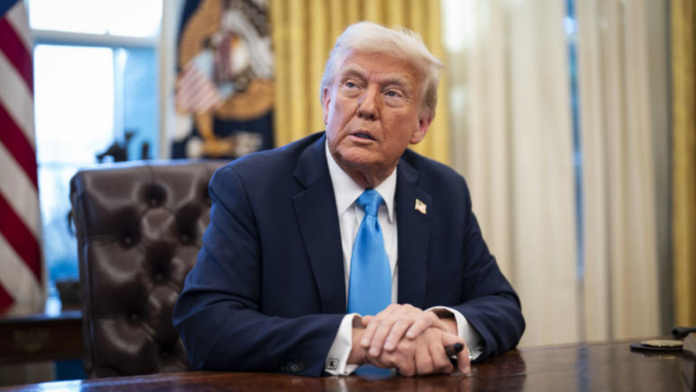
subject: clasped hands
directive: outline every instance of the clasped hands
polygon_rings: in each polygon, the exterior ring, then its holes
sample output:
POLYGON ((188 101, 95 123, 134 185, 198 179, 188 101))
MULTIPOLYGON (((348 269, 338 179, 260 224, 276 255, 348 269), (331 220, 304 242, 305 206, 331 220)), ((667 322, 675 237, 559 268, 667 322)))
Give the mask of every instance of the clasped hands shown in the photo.
POLYGON ((458 343, 464 344, 465 348, 457 356, 457 369, 465 374, 470 374, 470 364, 467 345, 458 335, 454 317, 442 319, 432 312, 427 312, 407 304, 393 304, 375 316, 366 316, 362 318, 363 328, 353 328, 353 344, 348 363, 361 365, 367 363, 383 368, 397 368, 401 375, 407 376, 449 373, 455 370, 445 352, 445 347, 458 343))

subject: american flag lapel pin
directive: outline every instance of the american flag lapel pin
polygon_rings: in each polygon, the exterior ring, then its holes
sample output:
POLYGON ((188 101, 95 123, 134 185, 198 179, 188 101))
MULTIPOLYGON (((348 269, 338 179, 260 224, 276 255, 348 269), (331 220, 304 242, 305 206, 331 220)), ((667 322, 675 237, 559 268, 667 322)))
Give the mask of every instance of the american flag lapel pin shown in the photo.
POLYGON ((416 210, 422 214, 425 215, 427 214, 426 209, 427 209, 427 205, 420 200, 418 199, 416 199, 415 206, 415 210, 416 210))

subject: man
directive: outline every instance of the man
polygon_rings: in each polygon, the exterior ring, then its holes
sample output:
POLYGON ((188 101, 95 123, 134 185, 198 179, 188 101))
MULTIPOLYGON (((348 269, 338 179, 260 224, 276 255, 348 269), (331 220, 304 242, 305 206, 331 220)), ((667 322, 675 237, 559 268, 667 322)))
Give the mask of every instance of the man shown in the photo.
POLYGON ((211 219, 197 263, 189 275, 174 311, 174 322, 193 365, 200 369, 285 372, 304 375, 349 374, 362 364, 395 369, 406 376, 453 372, 444 347, 462 343, 466 348, 457 355, 458 370, 468 374, 470 357, 477 361, 504 352, 517 344, 525 327, 518 299, 488 251, 471 208, 470 196, 463 178, 450 169, 406 149, 423 140, 435 114, 438 73, 442 65, 414 34, 364 22, 349 27, 338 39, 327 63, 320 91, 327 133, 315 134, 281 148, 244 157, 218 170, 210 181, 211 219))

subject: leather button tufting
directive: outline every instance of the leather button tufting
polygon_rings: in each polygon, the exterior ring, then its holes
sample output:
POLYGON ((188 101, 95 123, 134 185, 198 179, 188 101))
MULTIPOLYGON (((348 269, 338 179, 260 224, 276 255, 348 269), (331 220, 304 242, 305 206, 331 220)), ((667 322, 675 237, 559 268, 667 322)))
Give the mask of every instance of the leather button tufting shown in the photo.
POLYGON ((150 206, 154 207, 162 204, 166 198, 166 194, 165 190, 161 186, 153 184, 146 189, 145 198, 150 205, 150 206))
MULTIPOLYGON (((143 162, 114 163, 113 167, 81 170, 71 181, 71 199, 75 217, 75 229, 78 240, 80 264, 88 283, 80 287, 85 306, 95 311, 82 313, 91 327, 83 336, 84 346, 92 348, 84 353, 86 374, 91 378, 122 374, 148 374, 157 372, 188 371, 193 369, 187 358, 181 341, 172 324, 172 311, 186 276, 196 262, 202 232, 209 223, 211 200, 207 190, 212 174, 226 163, 221 161, 155 163, 143 162)), ((285 361, 285 372, 290 372, 293 361, 285 361)))

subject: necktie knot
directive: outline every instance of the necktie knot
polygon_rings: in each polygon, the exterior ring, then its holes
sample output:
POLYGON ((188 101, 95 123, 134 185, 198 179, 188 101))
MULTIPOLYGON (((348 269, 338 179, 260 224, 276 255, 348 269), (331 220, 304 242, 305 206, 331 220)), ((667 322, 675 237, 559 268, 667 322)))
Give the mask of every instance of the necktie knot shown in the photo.
POLYGON ((379 206, 382 204, 383 200, 379 193, 373 189, 366 189, 360 196, 355 203, 362 207, 366 214, 377 218, 378 210, 379 206))

